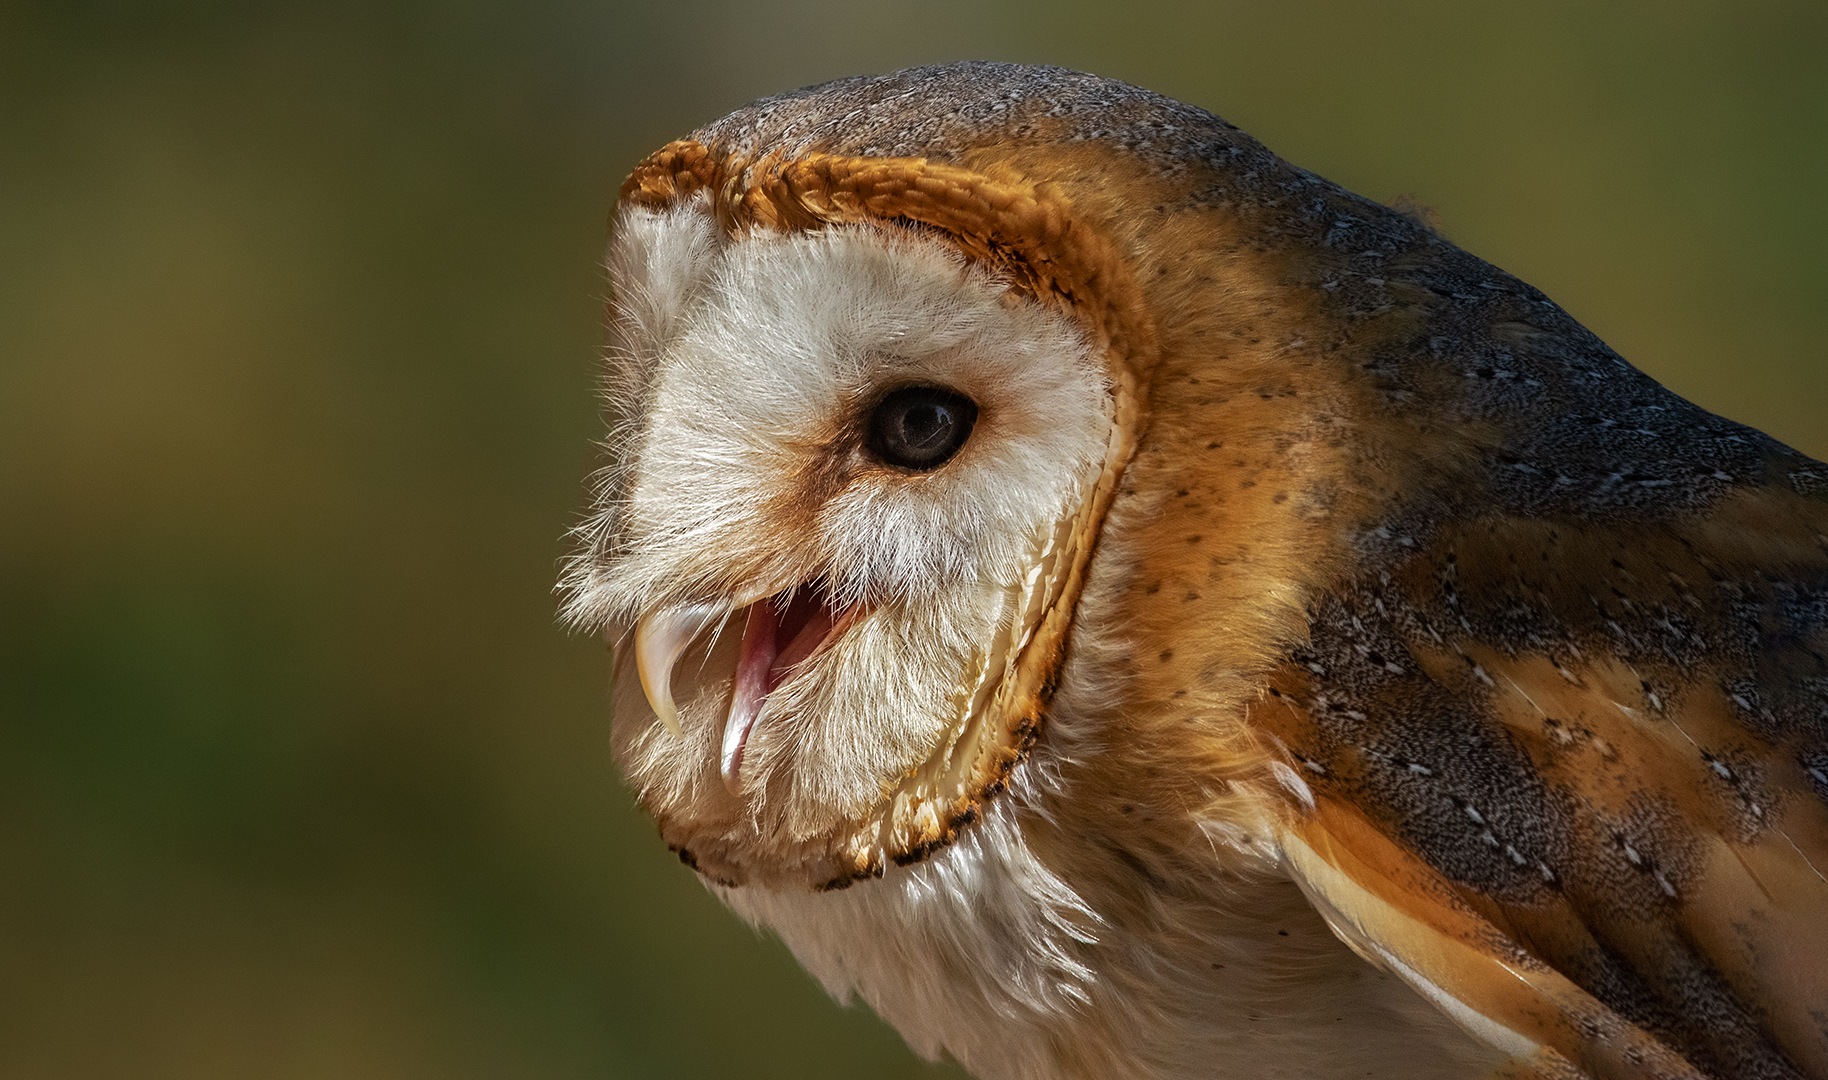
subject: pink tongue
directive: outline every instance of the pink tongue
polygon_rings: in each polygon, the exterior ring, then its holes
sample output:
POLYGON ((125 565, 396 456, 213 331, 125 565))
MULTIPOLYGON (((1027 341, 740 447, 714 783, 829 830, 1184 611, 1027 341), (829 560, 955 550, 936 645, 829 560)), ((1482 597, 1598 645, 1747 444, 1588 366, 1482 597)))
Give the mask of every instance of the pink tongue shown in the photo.
MULTIPOLYGON (((776 614, 776 645, 786 641, 771 665, 768 676, 768 692, 778 686, 785 672, 806 659, 826 638, 834 625, 833 612, 816 597, 811 589, 797 590, 786 609, 776 614)), ((775 611, 775 599, 767 602, 770 611, 775 611)))
POLYGON ((834 624, 832 612, 818 599, 814 589, 799 589, 782 609, 779 596, 753 604, 749 608, 739 654, 731 705, 723 737, 720 770, 727 788, 734 794, 740 793, 743 750, 766 697, 780 684, 786 672, 812 654, 829 634, 834 624))

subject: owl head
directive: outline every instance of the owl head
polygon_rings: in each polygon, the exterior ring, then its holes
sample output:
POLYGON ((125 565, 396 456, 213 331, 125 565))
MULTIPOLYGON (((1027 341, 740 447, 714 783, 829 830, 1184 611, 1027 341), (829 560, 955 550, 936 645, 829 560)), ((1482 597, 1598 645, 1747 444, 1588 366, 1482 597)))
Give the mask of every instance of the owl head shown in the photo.
POLYGON ((572 620, 604 629, 617 651, 614 750, 672 848, 713 882, 834 887, 920 858, 970 822, 1035 738, 1104 514, 1140 431, 1136 403, 1150 323, 1112 243, 1080 222, 1061 191, 1007 168, 973 168, 910 158, 740 152, 692 140, 668 145, 628 180, 613 227, 608 460, 566 584, 572 620))
MULTIPOLYGON (((713 883, 830 888, 921 860, 970 825, 1047 736, 1049 706, 1093 622, 1164 671, 1139 682, 1116 668, 1081 680, 1188 699, 1124 702, 1124 711, 1224 716, 1256 692, 1253 673, 1301 633, 1312 591, 1350 560, 1353 522, 1372 514, 1390 475, 1443 477, 1455 457, 1406 445, 1373 361, 1336 380, 1318 375, 1342 346, 1383 351, 1430 332, 1421 315, 1440 290, 1398 280, 1465 257, 1413 221, 1290 166, 1211 114, 1146 91, 1060 69, 964 63, 841 82, 760 101, 650 155, 626 180, 612 225, 607 457, 562 587, 572 622, 605 633, 617 651, 614 750, 672 848, 713 883), (1200 581, 1173 605, 1148 603, 1151 586, 1096 620, 1085 618, 1086 585, 1115 575, 1106 525, 1125 516, 1129 560, 1145 549, 1158 580, 1200 581), (1172 661, 1163 645, 1197 626, 1225 655, 1172 661), (1219 472, 1236 477, 1164 515, 1146 505, 1212 487, 1219 472)), ((1235 724, 1208 739, 1225 747, 1175 799, 1208 799, 1211 779, 1267 769, 1264 742, 1235 724)), ((1479 428, 1440 428, 1441 440, 1476 439, 1479 428)))

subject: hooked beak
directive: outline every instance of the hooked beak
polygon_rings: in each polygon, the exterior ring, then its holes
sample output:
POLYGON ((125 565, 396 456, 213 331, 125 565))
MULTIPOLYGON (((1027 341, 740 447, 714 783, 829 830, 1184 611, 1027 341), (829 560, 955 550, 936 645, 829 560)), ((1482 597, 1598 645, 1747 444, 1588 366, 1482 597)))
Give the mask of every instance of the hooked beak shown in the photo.
POLYGON ((697 636, 735 610, 745 610, 743 635, 720 747, 720 774, 731 793, 741 794, 743 753, 767 696, 827 642, 849 625, 860 609, 854 605, 838 612, 829 607, 814 588, 804 586, 771 596, 758 597, 743 605, 701 604, 654 611, 642 617, 635 630, 635 659, 641 686, 657 718, 675 735, 682 733, 670 685, 673 666, 697 636))
POLYGON ((676 736, 682 733, 671 689, 671 675, 679 657, 696 637, 708 626, 729 611, 722 604, 698 604, 652 612, 642 617, 635 630, 635 656, 638 675, 643 691, 657 718, 676 736))

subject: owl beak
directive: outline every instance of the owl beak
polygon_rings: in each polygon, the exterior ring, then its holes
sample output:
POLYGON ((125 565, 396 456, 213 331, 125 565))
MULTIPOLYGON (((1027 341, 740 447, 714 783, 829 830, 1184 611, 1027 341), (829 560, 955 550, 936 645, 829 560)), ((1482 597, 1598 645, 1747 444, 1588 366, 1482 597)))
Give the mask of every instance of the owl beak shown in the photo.
POLYGON ((729 711, 725 719, 720 756, 720 773, 731 794, 741 794, 744 749, 768 695, 832 637, 846 629, 861 610, 857 604, 836 612, 811 588, 803 587, 772 595, 754 594, 740 597, 738 602, 684 605, 651 611, 638 621, 634 634, 635 663, 642 689, 656 717, 673 735, 683 734, 670 681, 679 658, 700 634, 735 611, 744 614, 744 627, 729 711))
POLYGON ((671 676, 679 657, 702 631, 729 611, 728 606, 720 604, 697 604, 651 612, 641 618, 635 629, 635 657, 638 676, 645 695, 657 718, 676 736, 682 733, 671 689, 671 676))

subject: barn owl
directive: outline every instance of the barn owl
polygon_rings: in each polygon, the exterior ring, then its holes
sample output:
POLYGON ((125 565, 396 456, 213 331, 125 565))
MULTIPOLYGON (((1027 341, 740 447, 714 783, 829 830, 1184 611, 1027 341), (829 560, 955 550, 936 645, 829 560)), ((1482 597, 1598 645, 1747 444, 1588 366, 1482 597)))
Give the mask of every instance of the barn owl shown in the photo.
POLYGON ((1290 165, 1212 114, 1123 84, 1058 69, 963 63, 835 82, 758 102, 657 151, 632 172, 613 222, 606 459, 562 585, 568 617, 615 646, 613 752, 670 849, 737 913, 777 934, 836 997, 864 999, 925 1056, 948 1054, 983 1078, 1828 1078, 1828 466, 1684 401, 1629 365, 1540 293, 1402 215, 1290 165))

